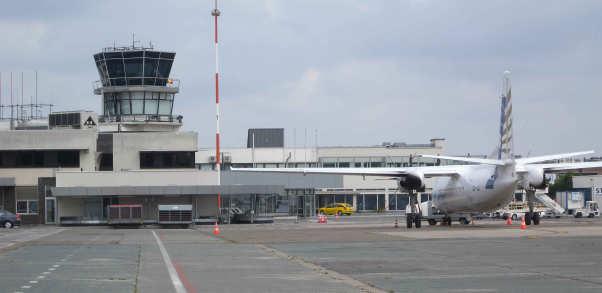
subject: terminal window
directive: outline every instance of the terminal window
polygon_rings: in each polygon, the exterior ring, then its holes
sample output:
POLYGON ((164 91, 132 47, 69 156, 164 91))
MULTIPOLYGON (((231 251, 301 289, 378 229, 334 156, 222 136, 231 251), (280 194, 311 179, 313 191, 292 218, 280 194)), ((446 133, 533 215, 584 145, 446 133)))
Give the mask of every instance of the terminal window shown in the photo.
POLYGON ((78 150, 70 150, 48 151, 0 151, 0 168, 55 168, 59 167, 68 168, 80 168, 80 159, 78 150))
POLYGON ((18 200, 17 203, 17 213, 22 214, 37 214, 38 212, 38 204, 37 200, 18 200))
POLYGON ((195 168, 195 159, 194 152, 184 151, 152 151, 148 152, 140 152, 140 169, 158 169, 181 168, 195 168))

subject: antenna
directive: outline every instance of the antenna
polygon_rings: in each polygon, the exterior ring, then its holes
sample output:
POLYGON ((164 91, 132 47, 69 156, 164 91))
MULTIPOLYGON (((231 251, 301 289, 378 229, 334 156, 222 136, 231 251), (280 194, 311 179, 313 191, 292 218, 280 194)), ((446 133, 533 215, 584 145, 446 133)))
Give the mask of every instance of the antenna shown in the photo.
POLYGON ((0 71, 0 120, 2 120, 3 116, 4 108, 2 102, 2 74, 0 71))
POLYGON ((11 71, 10 76, 10 102, 11 100, 10 106, 11 110, 10 125, 10 129, 13 130, 14 128, 14 114, 13 95, 13 74, 11 71))
POLYGON ((23 115, 24 117, 24 112, 23 114, 24 108, 23 109, 24 101, 24 87, 23 72, 21 72, 20 80, 21 84, 21 98, 20 113, 19 115, 21 120, 24 120, 23 115))
POLYGON ((307 169, 307 128, 305 128, 304 133, 304 165, 307 169))
MULTIPOLYGON (((218 189, 217 196, 217 203, 218 207, 217 212, 216 227, 217 227, 220 214, 221 210, 221 191, 219 190, 221 183, 221 165, 220 142, 220 122, 219 118, 220 114, 219 99, 219 70, 218 37, 218 18, 222 12, 218 9, 217 0, 215 0, 214 4, 214 8, 211 13, 214 18, 214 33, 215 55, 215 91, 216 113, 216 160, 217 182, 218 189)), ((217 230, 219 234, 219 230, 217 229, 217 230)))
POLYGON ((35 110, 36 112, 34 116, 38 116, 38 81, 38 72, 37 69, 34 73, 35 91, 35 110))
POLYGON ((314 136, 315 150, 315 161, 316 165, 313 167, 317 167, 318 157, 318 130, 317 128, 313 130, 316 132, 314 133, 315 137, 314 136))

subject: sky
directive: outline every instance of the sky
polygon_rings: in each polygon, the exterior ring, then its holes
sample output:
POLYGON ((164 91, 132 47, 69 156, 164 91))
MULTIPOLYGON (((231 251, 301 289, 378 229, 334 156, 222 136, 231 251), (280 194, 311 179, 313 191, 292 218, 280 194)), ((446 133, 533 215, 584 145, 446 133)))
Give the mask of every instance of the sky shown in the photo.
MULTIPOLYGON (((528 1, 328 0, 220 0, 221 126, 222 144, 227 147, 246 146, 247 128, 266 127, 286 128, 286 146, 316 145, 325 146, 356 145, 375 145, 385 142, 425 143, 436 137, 446 138, 446 154, 489 154, 497 143, 502 73, 510 69, 513 88, 514 142, 516 153, 528 155, 595 149, 602 152, 599 111, 602 107, 602 1, 528 1)), ((33 71, 38 70, 39 86, 38 101, 56 104, 54 110, 86 109, 101 112, 100 97, 92 93, 92 83, 99 78, 92 57, 104 47, 132 44, 132 32, 143 45, 152 42, 156 49, 177 52, 171 76, 182 81, 173 112, 184 116, 184 130, 198 132, 200 147, 214 146, 215 116, 213 77, 215 68, 211 12, 213 1, 124 1, 39 0, 35 1, 8 1, 0 11, 0 71, 2 75, 2 102, 6 103, 8 92, 8 73, 25 74, 24 96, 33 96, 33 71)))

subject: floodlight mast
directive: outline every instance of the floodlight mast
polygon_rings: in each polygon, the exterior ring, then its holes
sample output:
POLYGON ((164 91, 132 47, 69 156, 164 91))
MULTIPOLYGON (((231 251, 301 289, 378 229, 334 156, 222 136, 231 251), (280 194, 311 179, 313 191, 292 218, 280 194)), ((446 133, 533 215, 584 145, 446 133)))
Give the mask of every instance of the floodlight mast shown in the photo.
POLYGON ((221 212, 221 190, 219 189, 221 184, 221 166, 220 143, 220 121, 219 92, 219 70, 218 37, 218 18, 222 12, 218 9, 217 0, 214 0, 214 8, 211 13, 214 18, 214 33, 215 55, 215 91, 216 113, 216 152, 215 159, 216 163, 217 179, 218 192, 217 193, 217 211, 216 226, 218 225, 219 219, 221 212))

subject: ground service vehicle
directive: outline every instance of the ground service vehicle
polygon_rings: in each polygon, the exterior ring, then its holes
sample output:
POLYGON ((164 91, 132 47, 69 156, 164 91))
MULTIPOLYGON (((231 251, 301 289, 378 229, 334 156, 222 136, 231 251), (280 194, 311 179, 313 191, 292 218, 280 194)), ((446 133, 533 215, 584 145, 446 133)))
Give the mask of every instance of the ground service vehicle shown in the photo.
POLYGON ((436 225, 438 221, 443 225, 451 225, 453 221, 457 221, 462 224, 466 225, 470 223, 473 217, 470 213, 454 213, 446 214, 439 210, 434 206, 432 201, 426 201, 419 204, 420 206, 415 208, 420 211, 420 217, 413 216, 411 212, 412 207, 408 204, 406 207, 406 223, 408 228, 412 228, 412 222, 417 228, 421 228, 421 220, 426 220, 429 225, 436 225))
POLYGON ((348 204, 344 203, 335 203, 319 209, 319 214, 332 215, 350 215, 354 213, 354 210, 352 206, 348 204))
POLYGON ((107 206, 108 213, 108 217, 107 221, 109 225, 118 226, 127 226, 135 225, 133 226, 142 225, 144 221, 142 211, 142 205, 132 204, 133 205, 123 204, 116 204, 107 206))
POLYGON ((184 204, 182 205, 158 205, 158 211, 159 215, 158 220, 159 218, 158 224, 163 225, 172 225, 189 226, 192 222, 192 205, 188 204, 184 204))
POLYGON ((593 201, 586 201, 585 207, 581 208, 575 209, 574 214, 575 218, 587 217, 589 218, 598 217, 599 215, 599 210, 598 203, 593 201))

